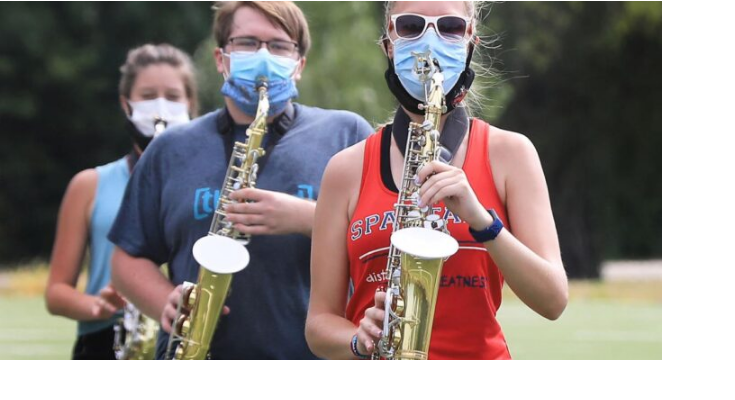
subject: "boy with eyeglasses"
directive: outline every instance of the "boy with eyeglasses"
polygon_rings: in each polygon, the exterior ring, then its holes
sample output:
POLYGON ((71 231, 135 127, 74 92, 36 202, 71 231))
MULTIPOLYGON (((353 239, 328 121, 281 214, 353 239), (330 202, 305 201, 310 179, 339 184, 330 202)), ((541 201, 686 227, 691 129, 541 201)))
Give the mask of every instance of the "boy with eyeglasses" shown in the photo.
MULTIPOLYGON (((309 295, 310 275, 309 269, 311 228, 323 170, 331 156, 368 136, 373 130, 364 119, 351 112, 317 109, 292 102, 298 93, 296 85, 305 66, 310 39, 307 23, 301 10, 291 2, 227 2, 218 5, 214 20, 214 34, 218 47, 214 52, 218 72, 223 75, 225 108, 208 114, 155 140, 139 163, 132 177, 116 223, 109 237, 117 246, 113 260, 113 281, 116 287, 147 314, 161 319, 163 331, 170 332, 183 281, 196 282, 199 266, 192 256, 193 243, 208 232, 234 142, 246 142, 245 131, 254 118, 258 100, 256 87, 261 76, 267 76, 270 108, 267 133, 262 141, 266 154, 260 162, 256 189, 241 189, 231 197, 242 202, 227 207, 228 217, 241 233, 253 235, 249 244, 250 262, 245 270, 234 275, 231 290, 211 344, 211 359, 310 359, 315 357, 309 350, 303 335, 309 295), (158 270, 158 265, 168 262, 170 272, 168 280, 158 270)), ((166 333, 158 339, 158 356, 163 355, 168 339, 166 333)))

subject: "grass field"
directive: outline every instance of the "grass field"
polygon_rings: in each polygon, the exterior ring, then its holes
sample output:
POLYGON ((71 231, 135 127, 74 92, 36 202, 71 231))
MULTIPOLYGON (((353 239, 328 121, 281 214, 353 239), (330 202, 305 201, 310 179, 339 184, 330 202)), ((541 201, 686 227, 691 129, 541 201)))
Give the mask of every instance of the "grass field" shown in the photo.
MULTIPOLYGON (((532 312, 507 290, 498 317, 503 327, 512 356, 516 359, 662 359, 662 286, 661 281, 647 282, 572 282, 570 289, 570 303, 561 318, 556 321, 548 321, 532 312)), ((41 293, 46 272, 37 270, 15 275, 0 286, 0 359, 69 359, 77 325, 73 321, 49 315, 46 310, 41 293)))

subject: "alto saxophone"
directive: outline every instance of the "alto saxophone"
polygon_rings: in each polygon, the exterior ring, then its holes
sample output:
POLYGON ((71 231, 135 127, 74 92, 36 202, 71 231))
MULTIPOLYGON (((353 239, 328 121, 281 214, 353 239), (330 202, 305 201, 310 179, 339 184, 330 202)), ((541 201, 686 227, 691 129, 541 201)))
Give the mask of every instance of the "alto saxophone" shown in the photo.
POLYGON ((251 236, 241 234, 234 228, 234 224, 226 219, 225 206, 231 203, 229 196, 232 192, 246 187, 253 188, 256 182, 258 167, 257 160, 265 154, 262 141, 267 129, 267 119, 269 107, 267 92, 267 83, 263 78, 258 85, 259 100, 255 118, 246 133, 247 137, 245 143, 235 142, 218 203, 208 235, 198 240, 195 244, 193 250, 194 257, 200 265, 198 284, 184 282, 182 294, 178 304, 176 322, 169 340, 166 358, 171 358, 171 353, 175 346, 174 359, 204 359, 208 357, 210 345, 232 278, 232 274, 245 268, 249 261, 249 254, 244 245, 249 242, 251 236), (183 309, 190 310, 189 315, 183 314, 183 309))
POLYGON ((443 220, 432 212, 432 205, 418 207, 420 187, 414 180, 419 169, 432 161, 441 159, 443 149, 439 143, 438 129, 441 116, 446 110, 443 88, 443 76, 437 61, 429 56, 431 51, 411 54, 415 57, 414 70, 427 87, 426 103, 419 106, 426 113, 423 123, 410 123, 404 162, 402 183, 395 209, 395 219, 386 269, 388 278, 382 336, 375 348, 372 359, 402 359, 423 360, 428 358, 430 339, 443 262, 458 250, 458 242, 448 234, 443 220))
POLYGON ((145 315, 131 303, 127 303, 124 309, 124 315, 114 327, 114 341, 113 347, 115 354, 117 360, 153 360, 155 357, 155 351, 156 337, 159 330, 159 325, 157 321, 145 315))

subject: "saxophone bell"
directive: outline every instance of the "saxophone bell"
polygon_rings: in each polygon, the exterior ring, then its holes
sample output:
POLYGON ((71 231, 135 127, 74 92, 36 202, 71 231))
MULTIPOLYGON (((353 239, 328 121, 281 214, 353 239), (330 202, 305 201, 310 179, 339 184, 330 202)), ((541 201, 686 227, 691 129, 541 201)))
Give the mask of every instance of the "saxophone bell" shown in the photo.
POLYGON ((241 246, 236 246, 231 238, 217 235, 209 235, 201 238, 195 242, 192 253, 195 259, 200 265, 206 265, 209 270, 217 274, 233 274, 242 270, 248 265, 250 259, 248 250, 241 246))
POLYGON ((214 333, 219 314, 224 304, 227 292, 217 288, 228 287, 233 274, 244 269, 249 263, 249 253, 246 248, 230 237, 210 235, 199 239, 193 247, 193 256, 201 266, 197 285, 185 281, 178 307, 175 327, 171 333, 167 349, 167 359, 171 356, 171 350, 175 359, 204 359, 208 356, 210 343, 214 333), (191 310, 188 316, 184 313, 184 309, 191 310), (209 313, 217 313, 214 317, 209 313))
POLYGON ((393 331, 392 346, 393 357, 399 359, 427 360, 438 291, 441 278, 441 271, 444 261, 458 251, 458 242, 449 235, 440 231, 423 227, 411 227, 396 231, 391 236, 391 244, 401 252, 401 264, 400 271, 395 278, 399 283, 399 289, 395 289, 391 301, 391 316, 394 320, 389 323, 393 331))

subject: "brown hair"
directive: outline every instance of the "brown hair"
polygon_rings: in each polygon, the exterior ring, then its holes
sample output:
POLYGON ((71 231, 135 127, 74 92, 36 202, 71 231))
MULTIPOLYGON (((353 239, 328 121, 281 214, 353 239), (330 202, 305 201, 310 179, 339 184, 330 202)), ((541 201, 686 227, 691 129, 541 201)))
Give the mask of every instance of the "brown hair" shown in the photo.
POLYGON ((189 109, 192 117, 196 116, 198 111, 198 105, 197 88, 195 76, 195 70, 190 57, 183 51, 173 46, 166 44, 145 44, 145 45, 132 49, 127 54, 126 62, 120 67, 121 77, 119 85, 119 94, 126 98, 130 98, 132 88, 139 73, 143 69, 151 65, 164 63, 176 68, 181 72, 184 83, 187 98, 189 102, 189 109))
POLYGON ((290 1, 239 1, 237 2, 217 2, 214 7, 215 13, 213 27, 213 34, 216 42, 219 47, 224 48, 227 44, 231 32, 234 15, 239 8, 244 7, 251 7, 261 12, 271 23, 285 31, 298 45, 299 54, 303 57, 308 53, 311 43, 308 24, 304 15, 300 8, 290 1))

